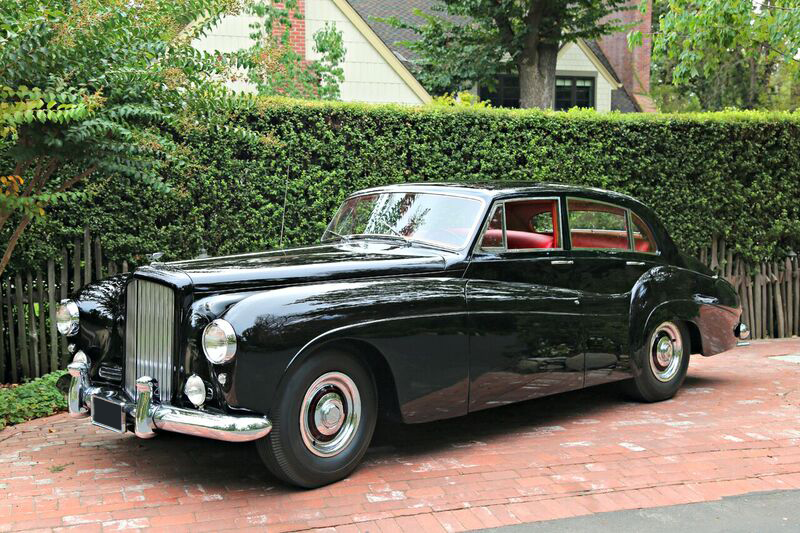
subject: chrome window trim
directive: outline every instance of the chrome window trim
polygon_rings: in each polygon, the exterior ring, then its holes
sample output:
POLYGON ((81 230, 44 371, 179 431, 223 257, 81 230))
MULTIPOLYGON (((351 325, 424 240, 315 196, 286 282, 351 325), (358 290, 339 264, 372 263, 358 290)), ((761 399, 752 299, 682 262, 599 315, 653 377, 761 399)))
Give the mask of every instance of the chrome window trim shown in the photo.
POLYGON ((562 211, 561 198, 557 196, 544 196, 540 197, 530 197, 508 198, 500 199, 492 203, 487 214, 487 218, 482 226, 477 240, 473 249, 473 253, 480 252, 484 252, 496 254, 543 253, 565 250, 562 232, 562 225, 563 215, 562 211), (506 224, 506 203, 533 201, 540 201, 555 201, 558 207, 558 215, 559 219, 558 223, 554 225, 554 232, 558 231, 560 247, 556 248, 523 248, 510 250, 507 245, 506 224), (482 238, 491 222, 493 211, 498 206, 502 206, 502 221, 503 247, 491 247, 485 248, 481 246, 482 238))
POLYGON ((653 238, 653 243, 655 246, 656 250, 652 252, 645 252, 636 250, 634 245, 632 248, 631 253, 642 254, 642 255, 661 256, 661 249, 650 224, 645 221, 645 219, 631 209, 628 209, 629 217, 630 222, 629 227, 631 233, 631 237, 633 240, 633 222, 632 217, 637 216, 646 226, 653 238))
MULTIPOLYGON (((339 206, 352 199, 362 196, 384 194, 398 194, 407 193, 424 194, 455 197, 475 201, 479 203, 481 207, 481 213, 485 209, 486 201, 482 198, 467 194, 463 194, 447 192, 431 191, 424 188, 406 188, 395 191, 387 189, 379 189, 359 191, 345 198, 339 206)), ((437 248, 443 249, 448 251, 457 252, 467 249, 470 245, 471 238, 467 237, 465 246, 459 247, 451 247, 438 242, 421 239, 410 239, 411 243, 417 242, 427 244, 437 248)), ((482 216, 478 215, 469 230, 468 234, 474 239, 476 229, 479 225, 482 216)), ((333 219, 331 220, 323 232, 323 235, 327 232, 333 219)), ((320 243, 337 242, 341 241, 322 241, 320 237, 320 243)), ((345 235, 347 237, 364 234, 345 235)), ((386 234, 377 234, 380 235, 388 235, 386 234)))

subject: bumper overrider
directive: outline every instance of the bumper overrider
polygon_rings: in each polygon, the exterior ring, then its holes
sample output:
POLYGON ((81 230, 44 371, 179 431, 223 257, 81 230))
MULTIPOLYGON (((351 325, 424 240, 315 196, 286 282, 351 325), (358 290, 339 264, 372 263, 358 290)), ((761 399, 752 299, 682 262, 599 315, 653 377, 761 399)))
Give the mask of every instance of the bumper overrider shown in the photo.
POLYGON ((155 380, 146 376, 139 378, 136 383, 138 399, 131 403, 120 390, 109 387, 91 386, 88 379, 89 365, 82 362, 74 362, 67 366, 71 379, 68 395, 68 404, 70 416, 80 418, 89 416, 92 397, 97 396, 121 404, 126 415, 133 418, 134 433, 141 438, 151 438, 155 436, 155 429, 232 442, 243 442, 257 440, 269 434, 273 425, 266 417, 229 415, 224 413, 198 409, 187 409, 159 403, 154 396, 156 384, 155 380))

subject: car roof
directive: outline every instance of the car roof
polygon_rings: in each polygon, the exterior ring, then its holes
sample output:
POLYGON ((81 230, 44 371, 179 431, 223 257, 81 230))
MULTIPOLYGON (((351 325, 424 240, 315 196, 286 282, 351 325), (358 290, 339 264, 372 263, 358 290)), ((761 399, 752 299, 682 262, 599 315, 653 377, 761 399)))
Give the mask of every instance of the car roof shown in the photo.
POLYGON ((494 199, 532 195, 559 194, 573 194, 595 199, 613 202, 628 207, 650 211, 646 206, 631 196, 603 189, 558 183, 514 181, 506 181, 498 180, 486 182, 443 182, 439 183, 431 182, 394 184, 370 188, 359 191, 355 194, 383 192, 423 191, 455 194, 475 197, 490 201, 494 199))

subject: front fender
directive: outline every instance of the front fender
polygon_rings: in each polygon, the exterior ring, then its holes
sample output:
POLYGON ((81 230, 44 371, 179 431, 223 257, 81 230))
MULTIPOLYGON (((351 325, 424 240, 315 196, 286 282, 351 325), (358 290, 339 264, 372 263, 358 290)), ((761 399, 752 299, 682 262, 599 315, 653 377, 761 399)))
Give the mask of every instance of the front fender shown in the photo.
POLYGON ((661 322, 679 320, 692 324, 699 335, 700 346, 693 347, 707 357, 735 347, 737 341, 734 331, 741 314, 739 299, 733 287, 723 279, 672 266, 660 266, 649 271, 639 280, 632 291, 630 313, 630 347, 635 373, 642 367, 643 348, 648 341, 649 332, 661 322))
POLYGON ((466 414, 468 362, 468 334, 466 324, 465 282, 457 278, 406 278, 335 282, 289 287, 262 292, 244 299, 230 308, 224 316, 234 327, 240 340, 231 384, 225 398, 230 405, 268 413, 285 384, 284 377, 320 348, 333 342, 354 341, 368 344, 381 354, 391 371, 397 390, 397 399, 404 419, 419 421, 427 418, 428 400, 439 395, 434 408, 437 418, 466 414), (447 389, 446 400, 438 393, 447 389))

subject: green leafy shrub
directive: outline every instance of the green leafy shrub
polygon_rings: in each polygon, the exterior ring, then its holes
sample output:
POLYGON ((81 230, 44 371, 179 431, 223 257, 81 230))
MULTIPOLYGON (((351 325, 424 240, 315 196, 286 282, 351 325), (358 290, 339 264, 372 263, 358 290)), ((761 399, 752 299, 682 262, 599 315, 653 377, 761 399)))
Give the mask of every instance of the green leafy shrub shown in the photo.
POLYGON ((29 420, 51 415, 67 409, 67 404, 63 393, 56 388, 56 383, 60 377, 64 375, 66 371, 58 371, 47 374, 24 384, 0 388, 0 429, 29 420))
POLYGON ((166 195, 116 179, 99 180, 84 189, 90 200, 71 206, 58 205, 47 218, 37 220, 22 245, 16 264, 36 266, 80 235, 84 224, 102 238, 104 255, 114 260, 135 259, 135 255, 164 250, 167 259, 194 257, 203 248, 211 255, 262 250, 271 247, 308 244, 317 240, 339 203, 351 192, 369 186, 403 182, 514 180, 575 183, 629 193, 655 209, 678 244, 689 253, 709 244, 713 234, 722 235, 738 254, 751 261, 782 257, 787 251, 800 248, 800 113, 727 112, 704 114, 660 115, 601 113, 589 111, 552 112, 454 107, 424 107, 308 102, 279 99, 250 99, 219 110, 219 119, 251 129, 264 136, 259 142, 195 122, 173 133, 186 151, 166 164, 163 177, 171 189, 166 195))

